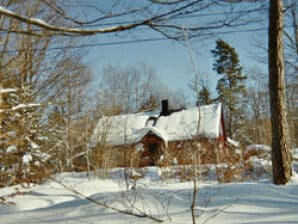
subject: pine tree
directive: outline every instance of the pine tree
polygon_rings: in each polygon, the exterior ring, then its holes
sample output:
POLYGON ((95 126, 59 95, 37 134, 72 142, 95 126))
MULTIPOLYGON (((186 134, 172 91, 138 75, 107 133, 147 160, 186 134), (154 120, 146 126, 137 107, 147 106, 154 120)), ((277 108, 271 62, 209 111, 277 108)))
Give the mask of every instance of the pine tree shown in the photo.
POLYGON ((0 171, 0 186, 14 184, 26 181, 38 181, 42 177, 35 173, 43 169, 39 161, 45 158, 46 154, 41 151, 43 140, 41 140, 40 125, 40 121, 39 104, 35 104, 29 87, 25 85, 21 86, 16 82, 9 84, 15 88, 7 88, 8 92, 2 93, 2 102, 0 106, 0 111, 2 119, 0 126, 0 163, 2 167, 0 171))
POLYGON ((212 103, 213 101, 212 97, 211 99, 211 94, 207 86, 203 86, 199 93, 197 105, 207 105, 212 103))
POLYGON ((292 173, 290 146, 287 118, 287 113, 285 89, 285 73, 283 53, 284 48, 283 45, 283 5, 281 0, 270 0, 269 23, 269 39, 268 43, 269 51, 269 85, 270 105, 271 117, 272 139, 272 160, 273 182, 275 184, 286 184, 291 179, 292 173))
POLYGON ((218 93, 218 100, 223 103, 226 117, 227 119, 227 129, 229 136, 233 136, 238 124, 239 126, 241 114, 239 105, 240 103, 240 98, 245 92, 245 87, 241 82, 246 79, 246 76, 242 75, 242 68, 240 65, 238 55, 233 47, 221 39, 216 41, 216 48, 211 51, 215 59, 215 63, 213 64, 213 68, 221 77, 218 81, 216 89, 218 93))

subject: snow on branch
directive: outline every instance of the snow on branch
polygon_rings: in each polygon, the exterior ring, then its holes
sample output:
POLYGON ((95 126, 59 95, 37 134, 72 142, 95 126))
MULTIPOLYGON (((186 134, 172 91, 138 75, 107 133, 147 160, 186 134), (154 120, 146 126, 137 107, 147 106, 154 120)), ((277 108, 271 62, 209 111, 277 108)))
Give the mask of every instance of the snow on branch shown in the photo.
POLYGON ((16 106, 12 107, 11 111, 12 109, 13 111, 26 108, 37 107, 41 106, 41 104, 33 103, 29 103, 31 104, 20 104, 16 106))
MULTIPOLYGON (((43 0, 43 3, 52 9, 58 15, 64 19, 69 20, 76 24, 82 25, 80 28, 63 25, 53 25, 39 18, 34 18, 22 15, 20 13, 14 12, 5 7, 0 6, 0 15, 14 19, 20 21, 18 22, 29 24, 40 28, 40 31, 50 31, 48 32, 38 32, 38 30, 30 30, 30 31, 19 29, 7 29, 3 28, 2 30, 7 32, 42 37, 52 35, 75 36, 88 36, 103 33, 119 32, 133 29, 140 26, 146 26, 160 33, 164 36, 171 39, 178 40, 182 38, 175 32, 186 30, 196 32, 204 30, 210 30, 225 27, 235 27, 245 25, 250 21, 244 21, 240 18, 247 14, 255 12, 263 7, 250 9, 243 13, 239 13, 232 17, 228 16, 224 19, 215 20, 212 22, 205 23, 205 25, 192 25, 185 21, 184 24, 170 24, 171 20, 180 16, 187 15, 203 10, 213 5, 217 5, 219 1, 211 1, 208 3, 202 5, 202 0, 149 0, 151 5, 171 5, 171 7, 166 7, 165 9, 153 14, 148 18, 144 18, 141 16, 133 21, 122 22, 122 25, 105 25, 108 27, 89 29, 84 27, 83 25, 91 24, 95 24, 97 21, 119 17, 122 18, 131 13, 141 12, 143 10, 148 10, 148 6, 124 11, 117 14, 108 15, 88 21, 79 21, 67 15, 64 10, 47 0, 43 0), (170 31, 173 35, 169 35, 170 31)), ((254 0, 225 0, 224 2, 231 4, 235 2, 245 2, 256 1, 254 0)), ((195 37, 200 34, 194 34, 188 37, 195 37)))
POLYGON ((2 113, 6 111, 15 111, 21 109, 28 108, 37 107, 41 106, 41 104, 35 103, 30 103, 28 104, 19 104, 15 106, 11 107, 13 108, 5 109, 0 109, 0 113, 2 113))
POLYGON ((17 89, 13 88, 0 88, 0 94, 3 93, 10 93, 17 92, 17 89))
POLYGON ((141 25, 145 25, 150 23, 151 19, 138 22, 125 25, 114 26, 106 28, 98 29, 83 29, 71 28, 63 26, 58 26, 52 25, 40 19, 36 18, 32 18, 23 16, 10 10, 0 6, 0 14, 11 18, 16 19, 22 22, 38 26, 38 27, 51 31, 56 32, 59 34, 63 35, 67 35, 67 33, 77 35, 93 35, 99 33, 106 33, 111 32, 122 31, 134 28, 141 25))
MULTIPOLYGON (((139 26, 147 26, 151 28, 162 25, 158 23, 163 19, 165 19, 169 16, 177 16, 177 13, 188 9, 192 7, 201 2, 201 0, 196 0, 188 2, 184 0, 164 1, 155 1, 155 3, 164 4, 171 4, 183 2, 187 2, 187 3, 174 8, 170 10, 153 16, 147 19, 139 20, 134 21, 136 22, 130 22, 124 25, 119 25, 98 29, 89 29, 75 28, 63 26, 58 26, 50 24, 38 18, 34 18, 23 16, 8 9, 0 5, 0 15, 4 15, 4 16, 12 18, 24 23, 30 24, 36 26, 45 30, 52 31, 54 35, 76 36, 83 35, 93 35, 103 33, 118 32, 128 30, 135 28, 139 26)), ((163 24, 164 27, 169 28, 174 28, 182 30, 182 27, 178 26, 173 26, 171 25, 167 26, 163 24)), ((202 27, 196 27, 198 28, 191 27, 192 30, 200 30, 202 27)), ((23 33, 23 30, 13 30, 13 32, 23 33)), ((33 33, 28 35, 37 35, 36 33, 32 32, 33 33)), ((192 12, 192 10, 189 12, 188 13, 192 12)))

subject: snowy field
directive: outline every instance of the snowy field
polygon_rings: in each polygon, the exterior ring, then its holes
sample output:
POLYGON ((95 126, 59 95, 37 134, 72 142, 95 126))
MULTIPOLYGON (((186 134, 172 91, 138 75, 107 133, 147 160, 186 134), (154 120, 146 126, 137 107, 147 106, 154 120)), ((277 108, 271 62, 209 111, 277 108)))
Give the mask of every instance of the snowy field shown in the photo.
MULTIPOLYGON (((85 173, 65 173, 57 175, 55 179, 62 182, 64 186, 51 179, 40 185, 22 186, 16 186, 0 189, 0 197, 5 201, 5 205, 0 205, 0 224, 21 224, 42 223, 46 224, 59 223, 91 223, 95 224, 106 223, 116 224, 125 223, 156 223, 151 219, 147 217, 142 218, 120 213, 112 209, 104 207, 84 198, 83 195, 114 208, 127 212, 132 211, 135 215, 144 213, 155 218, 163 220, 163 223, 191 223, 191 216, 190 207, 192 199, 192 182, 180 182, 174 179, 161 180, 161 169, 154 167, 149 167, 144 170, 145 175, 137 181, 136 187, 130 187, 130 190, 126 191, 127 186, 122 175, 123 170, 119 169, 112 170, 109 178, 88 178, 85 173), (74 192, 79 191, 81 196, 74 192)), ((274 186, 269 179, 260 179, 252 182, 232 183, 225 184, 210 180, 200 181, 198 200, 196 212, 198 223, 298 223, 298 177, 295 172, 292 181, 285 186, 274 186)))

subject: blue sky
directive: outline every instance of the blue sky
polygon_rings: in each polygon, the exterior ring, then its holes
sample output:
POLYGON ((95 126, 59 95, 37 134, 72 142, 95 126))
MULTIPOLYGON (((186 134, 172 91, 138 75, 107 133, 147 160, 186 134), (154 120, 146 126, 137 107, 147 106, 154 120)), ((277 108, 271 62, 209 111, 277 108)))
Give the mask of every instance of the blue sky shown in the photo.
MULTIPOLYGON (((127 44, 100 46, 90 48, 87 60, 94 74, 94 82, 99 82, 99 73, 103 67, 109 64, 122 66, 131 65, 136 65, 142 63, 146 64, 156 69, 157 77, 171 89, 181 89, 186 92, 187 97, 191 95, 188 85, 193 78, 193 71, 191 64, 190 56, 187 48, 181 44, 170 40, 152 42, 144 42, 127 44)), ((241 65, 248 69, 258 67, 265 73, 267 70, 267 65, 258 63, 257 60, 253 59, 253 55, 266 54, 256 48, 256 40, 260 40, 266 42, 267 38, 266 23, 266 19, 262 23, 256 24, 249 24, 243 27, 235 28, 241 30, 260 28, 265 28, 261 31, 223 33, 207 38, 193 40, 190 45, 194 50, 193 57, 200 74, 208 76, 208 83, 214 91, 218 75, 212 69, 212 64, 214 60, 210 51, 214 48, 216 39, 221 38, 234 47, 239 56, 241 65)), ((132 33, 100 35, 88 39, 88 43, 102 43, 123 41, 140 39, 145 38, 151 38, 162 37, 161 35, 152 31, 137 30, 132 33)), ((231 31, 231 29, 224 29, 219 32, 231 31)))
MULTIPOLYGON (((171 41, 159 41, 155 42, 139 43, 95 47, 89 50, 89 63, 95 76, 93 77, 96 83, 99 79, 99 73, 105 65, 110 64, 122 66, 131 65, 135 65, 143 63, 153 67, 156 71, 158 78, 172 89, 181 89, 185 91, 188 96, 191 95, 188 85, 193 78, 193 70, 191 66, 190 56, 187 48, 179 43, 171 41)), ((258 50, 251 50, 254 48, 256 36, 255 33, 250 33, 224 35, 220 37, 235 47, 240 59, 241 65, 248 69, 258 67, 266 73, 266 64, 261 64, 252 58, 253 53, 259 54, 258 50)), ((212 40, 208 40, 194 44, 195 48, 199 49, 197 53, 194 52, 193 55, 195 62, 200 74, 208 76, 208 84, 214 89, 216 84, 216 80, 218 76, 212 69, 212 64, 214 60, 210 51, 215 47, 215 40, 218 38, 213 38, 212 40)), ((268 36, 263 32, 258 32, 258 35, 265 37, 268 36)))

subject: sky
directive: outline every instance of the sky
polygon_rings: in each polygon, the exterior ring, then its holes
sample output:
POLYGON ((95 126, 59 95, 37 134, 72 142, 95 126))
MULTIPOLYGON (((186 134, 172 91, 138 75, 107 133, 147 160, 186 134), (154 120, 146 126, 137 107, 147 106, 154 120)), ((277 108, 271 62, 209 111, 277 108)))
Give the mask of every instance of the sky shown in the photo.
MULTIPOLYGON (((90 59, 89 63, 95 75, 95 82, 99 77, 99 73, 105 65, 110 64, 122 66, 142 64, 143 63, 149 65, 155 69, 158 77, 167 85, 173 89, 182 89, 189 92, 188 84, 193 80, 194 72, 192 68, 190 55, 188 49, 180 43, 172 41, 155 41, 157 42, 141 43, 123 44, 115 46, 106 46, 96 47, 89 50, 90 59)), ((255 44, 255 37, 253 33, 248 36, 246 33, 238 35, 235 39, 235 34, 223 35, 219 37, 226 41, 235 48, 239 56, 241 65, 247 68, 260 67, 263 71, 266 69, 266 65, 262 65, 252 58, 252 54, 251 47, 255 44)), ((199 48, 198 53, 193 51, 192 55, 194 59, 198 72, 203 76, 207 76, 210 81, 208 84, 213 87, 216 85, 217 74, 213 71, 212 66, 214 59, 210 51, 215 47, 216 37, 212 41, 207 40, 203 43, 196 44, 199 48)), ((266 34, 259 32, 261 36, 266 34)))
MULTIPOLYGON (((152 38, 161 38, 163 36, 155 32, 142 29, 127 33, 100 35, 87 39, 88 43, 99 44, 104 45, 91 47, 88 51, 87 60, 94 74, 93 85, 96 86, 100 79, 100 72, 104 66, 110 64, 118 66, 125 66, 143 64, 151 66, 156 72, 158 78, 171 89, 178 89, 183 91, 190 99, 193 94, 189 89, 189 85, 192 81, 194 76, 189 49, 184 45, 178 42, 171 40, 166 40, 147 42, 127 43, 112 45, 106 45, 106 43, 111 43, 152 38)), ((192 49, 191 54, 193 58, 199 74, 208 78, 208 84, 214 93, 217 80, 219 76, 212 70, 212 65, 214 59, 210 51, 215 48, 215 41, 220 37, 235 48, 240 60, 240 64, 247 70, 257 67, 263 72, 267 72, 267 65, 258 63, 254 55, 266 54, 255 47, 258 40, 266 43, 267 37, 267 22, 265 18, 263 21, 256 24, 250 24, 234 29, 229 28, 218 30, 219 34, 215 32, 213 36, 203 37, 199 39, 192 40, 189 44, 192 49), (238 29, 246 32, 235 32, 238 29), (256 29, 256 31, 250 31, 256 29)), ((201 22, 197 20, 202 18, 189 18, 190 23, 201 22)), ((203 17, 204 22, 211 18, 209 17, 203 17)))

